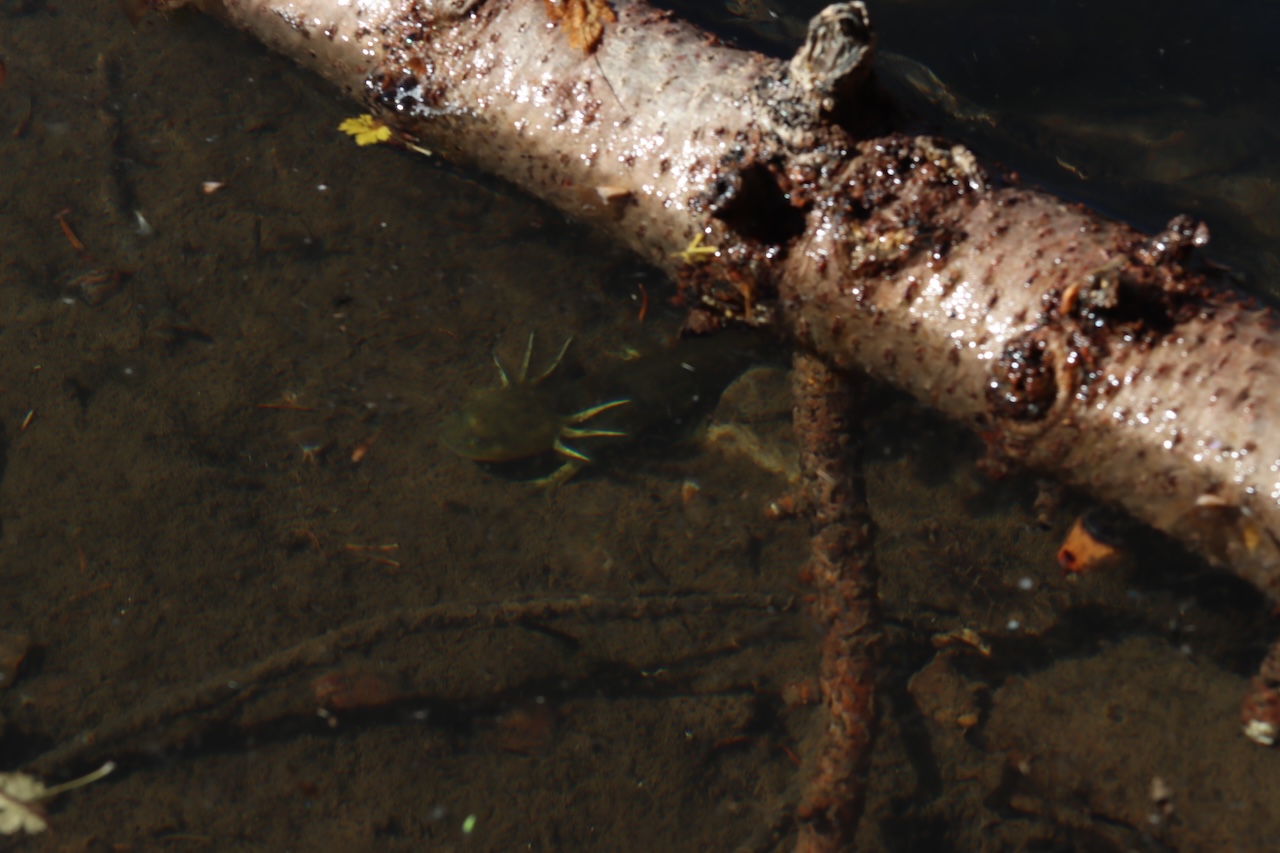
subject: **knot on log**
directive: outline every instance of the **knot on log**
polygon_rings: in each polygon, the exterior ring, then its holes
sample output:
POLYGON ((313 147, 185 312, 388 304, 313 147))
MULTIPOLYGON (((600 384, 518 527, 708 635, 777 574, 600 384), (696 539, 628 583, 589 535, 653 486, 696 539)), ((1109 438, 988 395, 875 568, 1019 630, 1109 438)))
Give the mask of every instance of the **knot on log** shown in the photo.
POLYGON ((824 113, 843 111, 853 103, 861 86, 870 76, 874 54, 875 36, 865 4, 859 0, 829 5, 811 20, 805 42, 791 61, 790 69, 793 85, 824 113))
POLYGON ((1053 348, 1042 334, 1030 332, 1014 338, 1008 342, 992 366, 987 391, 987 401, 991 414, 999 420, 1028 424, 1044 421, 1061 395, 1053 348))

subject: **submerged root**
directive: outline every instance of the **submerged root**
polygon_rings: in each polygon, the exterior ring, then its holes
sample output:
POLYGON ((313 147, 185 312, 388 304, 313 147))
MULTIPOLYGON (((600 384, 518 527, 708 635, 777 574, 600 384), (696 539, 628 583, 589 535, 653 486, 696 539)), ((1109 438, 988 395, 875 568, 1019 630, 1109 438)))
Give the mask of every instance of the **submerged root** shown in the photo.
POLYGON ((812 354, 796 353, 792 382, 795 432, 801 449, 802 487, 813 527, 810 556, 803 576, 814 592, 810 615, 825 628, 819 680, 824 716, 822 737, 816 753, 805 757, 804 770, 809 776, 794 812, 799 832, 796 850, 811 853, 848 849, 852 845, 866 797, 868 767, 878 721, 875 696, 876 674, 882 643, 872 525, 867 509, 860 455, 861 429, 855 388, 812 354))
POLYGON ((131 741, 144 737, 152 741, 189 742, 236 715, 245 705, 291 674, 309 668, 334 664, 341 654, 429 630, 458 630, 509 626, 568 618, 588 620, 646 620, 691 615, 748 611, 777 612, 791 608, 790 599, 771 595, 690 593, 681 595, 642 596, 620 599, 600 599, 588 595, 483 604, 449 604, 401 610, 357 621, 275 652, 257 662, 228 670, 195 684, 181 685, 161 692, 44 753, 29 764, 27 769, 41 775, 80 765, 106 754, 118 756, 138 749, 131 741))

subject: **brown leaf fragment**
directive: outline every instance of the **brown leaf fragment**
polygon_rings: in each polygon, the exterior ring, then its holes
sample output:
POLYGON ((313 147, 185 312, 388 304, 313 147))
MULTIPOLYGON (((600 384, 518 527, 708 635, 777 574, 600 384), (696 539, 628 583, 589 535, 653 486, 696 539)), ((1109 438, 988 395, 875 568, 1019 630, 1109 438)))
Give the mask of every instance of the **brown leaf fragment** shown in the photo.
POLYGON ((554 22, 560 24, 565 33, 570 48, 581 49, 585 54, 590 54, 597 48, 603 33, 603 24, 616 22, 616 15, 605 0, 543 0, 549 18, 554 22))

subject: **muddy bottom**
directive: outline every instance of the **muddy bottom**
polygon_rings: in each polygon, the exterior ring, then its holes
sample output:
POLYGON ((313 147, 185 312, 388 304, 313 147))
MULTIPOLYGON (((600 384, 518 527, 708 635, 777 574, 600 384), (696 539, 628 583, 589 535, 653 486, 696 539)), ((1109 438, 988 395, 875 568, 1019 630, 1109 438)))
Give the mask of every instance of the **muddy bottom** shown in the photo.
MULTIPOLYGON (((493 349, 516 361, 529 334, 550 354, 571 334, 566 374, 587 375, 680 324, 662 277, 512 190, 428 157, 379 146, 359 149, 335 128, 352 111, 320 83, 197 15, 149 19, 134 32, 112 4, 0 3, 0 157, 0 580, 0 769, 36 771, 51 785, 114 759, 117 772, 50 805, 50 831, 23 842, 31 850, 785 850, 799 758, 819 723, 807 698, 819 648, 796 575, 807 549, 805 524, 765 513, 786 492, 786 403, 777 403, 778 374, 737 386, 722 414, 747 444, 686 432, 638 447, 552 491, 498 476, 441 448, 437 431, 470 391, 497 383, 493 349)), ((872 397, 867 460, 886 619, 883 720, 859 850, 1263 850, 1280 834, 1270 792, 1280 786, 1280 758, 1240 735, 1237 703, 1272 631, 1263 601, 1158 541, 1142 541, 1122 567, 1068 581, 1054 554, 1082 501, 1048 495, 1030 478, 994 482, 979 472, 977 443, 883 389, 872 397)))

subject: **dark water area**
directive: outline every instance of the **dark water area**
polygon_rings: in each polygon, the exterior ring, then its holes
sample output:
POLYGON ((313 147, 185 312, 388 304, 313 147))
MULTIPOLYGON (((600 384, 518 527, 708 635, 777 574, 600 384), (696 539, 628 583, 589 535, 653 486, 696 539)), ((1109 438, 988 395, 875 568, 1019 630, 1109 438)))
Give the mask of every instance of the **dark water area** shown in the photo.
MULTIPOLYGON (((1207 221, 1213 235, 1211 257, 1236 269, 1246 286, 1275 300, 1280 294, 1280 59, 1273 47, 1280 32, 1280 6, 1267 2, 1233 4, 1208 12, 1190 3, 1098 2, 869 2, 879 38, 881 83, 919 118, 919 127, 946 133, 1027 180, 1154 232, 1180 211, 1207 221)), ((702 16, 747 46, 780 56, 789 55, 803 38, 804 24, 824 4, 736 0, 718 14, 702 3, 677 6, 684 15, 702 16)))
POLYGON ((1204 16, 1191 3, 990 3, 966 21, 956 5, 931 17, 933 38, 913 27, 913 19, 884 10, 885 40, 912 41, 912 53, 952 87, 989 108, 994 122, 983 129, 963 122, 954 128, 1029 178, 1152 231, 1161 227, 1173 211, 1185 211, 1211 224, 1215 257, 1242 270, 1250 286, 1275 298, 1280 291, 1280 147, 1280 61, 1271 46, 1280 30, 1280 9, 1273 3, 1240 3, 1204 16), (973 32, 964 49, 955 50, 955 33, 973 32))
MULTIPOLYGON (((709 429, 669 431, 550 491, 500 475, 441 446, 441 428, 471 394, 499 383, 492 354, 515 366, 531 333, 535 370, 574 338, 551 383, 605 374, 661 344, 681 323, 661 275, 509 187, 429 157, 379 146, 358 149, 336 126, 356 111, 323 83, 199 14, 149 17, 134 29, 112 3, 0 0, 0 627, 0 771, 30 771, 51 785, 115 760, 113 775, 49 804, 50 832, 0 840, 30 850, 718 850, 790 848, 786 814, 821 722, 811 703, 820 637, 803 610, 806 525, 765 512, 786 492, 791 460, 784 356, 768 356, 727 390, 709 429)), ((867 471, 886 621, 883 714, 859 850, 1266 850, 1280 834, 1280 759, 1239 734, 1238 702, 1273 630, 1265 603, 1231 579, 1138 532, 1116 570, 1064 579, 1054 553, 1085 502, 1027 478, 993 481, 979 470, 979 443, 888 391, 875 392, 867 471)), ((1261 293, 1274 269, 1275 6, 1235 6, 1221 14, 1161 5, 873 3, 884 52, 905 58, 880 72, 919 117, 1043 184, 1153 227, 1182 210, 1209 220, 1221 259, 1246 271, 1261 293)), ((784 55, 811 8, 701 7, 721 36, 784 55)))

